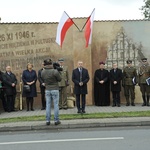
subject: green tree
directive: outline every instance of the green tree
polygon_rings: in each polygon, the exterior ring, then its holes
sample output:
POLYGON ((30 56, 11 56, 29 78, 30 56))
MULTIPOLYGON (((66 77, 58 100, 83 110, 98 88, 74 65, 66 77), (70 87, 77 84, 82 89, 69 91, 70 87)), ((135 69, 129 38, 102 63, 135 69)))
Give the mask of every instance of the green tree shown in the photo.
POLYGON ((140 8, 141 11, 142 9, 142 14, 143 14, 145 19, 150 19, 150 0, 143 0, 145 4, 145 5, 140 8))

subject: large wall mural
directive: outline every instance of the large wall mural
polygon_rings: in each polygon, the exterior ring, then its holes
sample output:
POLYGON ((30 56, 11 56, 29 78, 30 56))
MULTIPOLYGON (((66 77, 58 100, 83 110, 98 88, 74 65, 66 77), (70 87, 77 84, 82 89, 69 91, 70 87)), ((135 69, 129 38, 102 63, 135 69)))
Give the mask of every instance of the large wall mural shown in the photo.
MULTIPOLYGON (((140 20, 129 20, 119 21, 94 21, 93 27, 92 44, 87 48, 85 48, 85 41, 83 32, 79 32, 75 26, 72 26, 68 31, 61 49, 55 42, 57 26, 57 23, 0 23, 0 70, 5 71, 5 67, 9 64, 12 68, 12 71, 16 74, 18 81, 21 81, 21 76, 22 72, 26 67, 27 63, 30 62, 34 65, 34 69, 37 71, 41 68, 41 64, 45 58, 50 57, 55 61, 59 58, 65 58, 65 63, 69 66, 70 79, 71 81, 72 70, 76 67, 78 60, 83 60, 85 68, 89 69, 90 79, 88 85, 88 89, 89 93, 87 97, 87 104, 93 104, 93 78, 95 70, 99 67, 99 61, 105 61, 107 69, 111 69, 113 62, 117 62, 119 67, 119 68, 123 69, 124 66, 126 66, 126 60, 130 58, 133 62, 133 65, 137 68, 139 67, 141 58, 146 57, 150 60, 150 52, 149 54, 150 46, 149 42, 150 32, 150 21, 140 20)), ((86 18, 78 18, 73 20, 79 28, 82 27, 85 22, 86 18)), ((19 91, 19 84, 17 88, 19 91)), ((39 92, 39 86, 37 86, 38 90, 39 92)), ((73 86, 72 82, 69 83, 73 86)), ((37 85, 39 84, 37 81, 37 85)))

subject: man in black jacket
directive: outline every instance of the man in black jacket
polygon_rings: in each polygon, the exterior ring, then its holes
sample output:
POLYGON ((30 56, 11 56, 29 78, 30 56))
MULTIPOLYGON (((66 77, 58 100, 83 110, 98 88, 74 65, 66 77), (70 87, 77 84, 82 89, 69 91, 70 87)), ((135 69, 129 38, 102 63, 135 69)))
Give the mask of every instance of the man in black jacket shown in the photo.
POLYGON ((5 91, 5 92, 7 99, 7 109, 8 109, 7 111, 9 112, 14 111, 14 107, 16 95, 16 88, 17 80, 15 74, 14 75, 11 71, 11 67, 9 66, 7 66, 6 69, 6 73, 4 73, 3 78, 4 87, 6 88, 5 91))
POLYGON ((77 68, 73 70, 72 75, 72 80, 74 83, 74 94, 76 95, 76 99, 77 109, 78 109, 77 113, 85 113, 86 96, 87 92, 88 94, 87 88, 87 84, 90 78, 89 77, 88 70, 84 68, 83 67, 83 63, 82 61, 78 61, 78 66, 77 68), (80 108, 80 96, 82 100, 82 105, 80 108))
POLYGON ((117 63, 113 63, 113 69, 110 70, 110 76, 111 88, 113 100, 113 105, 112 105, 113 107, 116 106, 120 107, 120 96, 121 86, 122 74, 122 70, 117 67, 117 63))
POLYGON ((42 69, 41 68, 38 72, 38 79, 40 83, 41 99, 42 105, 42 106, 41 110, 45 110, 46 108, 45 94, 45 84, 41 76, 41 73, 43 69, 44 71, 44 63, 42 63, 42 69))
POLYGON ((7 106, 5 96, 5 90, 4 92, 5 89, 3 85, 3 76, 4 74, 1 70, 0 73, 0 98, 2 101, 2 103, 4 111, 7 111, 7 106))

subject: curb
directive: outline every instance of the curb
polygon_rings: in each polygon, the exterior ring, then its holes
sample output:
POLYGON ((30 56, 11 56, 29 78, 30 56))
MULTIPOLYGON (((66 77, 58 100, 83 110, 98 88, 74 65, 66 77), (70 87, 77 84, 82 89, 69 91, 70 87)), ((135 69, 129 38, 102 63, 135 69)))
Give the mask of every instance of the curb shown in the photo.
POLYGON ((6 126, 6 125, 2 127, 0 127, 0 132, 7 132, 24 131, 41 130, 55 130, 70 129, 87 128, 93 128, 110 127, 125 127, 129 126, 127 127, 134 126, 150 126, 150 121, 136 121, 132 122, 108 122, 104 123, 98 122, 88 123, 90 122, 86 123, 85 122, 83 123, 68 123, 66 124, 64 123, 60 125, 56 126, 53 124, 49 126, 44 125, 46 124, 38 125, 34 125, 18 126, 6 126))

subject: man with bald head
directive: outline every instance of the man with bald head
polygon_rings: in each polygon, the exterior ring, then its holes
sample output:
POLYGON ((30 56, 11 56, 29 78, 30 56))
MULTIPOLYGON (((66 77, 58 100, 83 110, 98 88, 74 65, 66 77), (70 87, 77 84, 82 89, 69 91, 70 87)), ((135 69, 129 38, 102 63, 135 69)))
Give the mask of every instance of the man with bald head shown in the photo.
POLYGON ((16 88, 17 80, 15 74, 14 75, 11 71, 11 67, 9 66, 6 67, 6 72, 4 73, 3 78, 4 87, 6 88, 5 92, 7 99, 7 111, 9 112, 14 111, 14 106, 16 95, 16 88))

